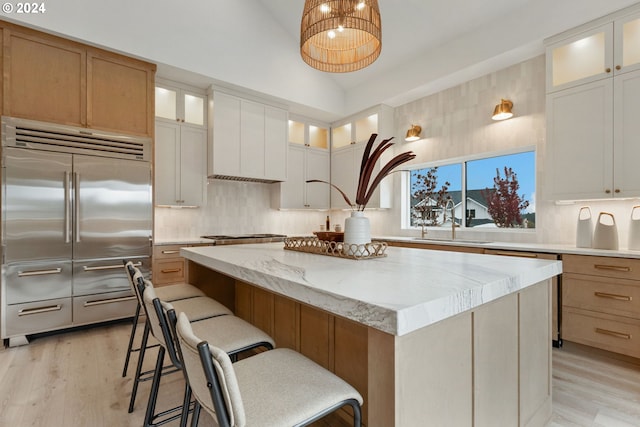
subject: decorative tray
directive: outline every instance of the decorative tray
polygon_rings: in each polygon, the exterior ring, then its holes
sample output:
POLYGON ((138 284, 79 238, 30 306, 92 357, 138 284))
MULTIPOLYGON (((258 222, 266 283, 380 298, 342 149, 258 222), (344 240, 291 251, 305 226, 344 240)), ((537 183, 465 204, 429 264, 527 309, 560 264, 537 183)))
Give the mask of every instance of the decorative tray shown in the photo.
POLYGON ((320 240, 314 236, 312 237, 288 237, 284 239, 284 249, 296 251, 357 260, 364 259, 378 258, 387 256, 385 252, 387 247, 387 243, 382 241, 373 241, 368 244, 346 244, 342 242, 320 240))

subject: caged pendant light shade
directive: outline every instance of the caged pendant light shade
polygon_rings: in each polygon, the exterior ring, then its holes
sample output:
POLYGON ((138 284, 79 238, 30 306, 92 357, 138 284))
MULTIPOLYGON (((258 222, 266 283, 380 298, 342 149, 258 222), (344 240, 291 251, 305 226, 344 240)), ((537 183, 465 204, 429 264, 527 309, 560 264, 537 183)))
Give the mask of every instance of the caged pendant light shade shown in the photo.
POLYGON ((303 60, 312 67, 322 71, 336 73, 352 72, 366 67, 374 62, 378 57, 381 51, 381 19, 377 0, 306 0, 304 7, 301 23, 300 50, 303 60))

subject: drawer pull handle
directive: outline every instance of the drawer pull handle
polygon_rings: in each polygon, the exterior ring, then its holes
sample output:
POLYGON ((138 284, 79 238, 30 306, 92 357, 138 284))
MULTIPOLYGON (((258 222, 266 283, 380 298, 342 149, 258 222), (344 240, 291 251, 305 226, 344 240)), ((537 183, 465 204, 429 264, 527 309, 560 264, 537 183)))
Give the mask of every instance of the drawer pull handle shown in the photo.
POLYGON ((54 269, 44 270, 40 270, 21 272, 18 273, 18 277, 22 277, 35 276, 42 275, 57 274, 61 273, 62 269, 63 268, 56 268, 54 269))
POLYGON ((39 314, 48 312, 59 311, 61 310, 62 306, 58 304, 58 305, 49 306, 37 308, 26 309, 22 309, 18 311, 18 316, 24 316, 28 315, 39 314))
POLYGON ((625 266, 619 266, 607 265, 595 264, 594 267, 595 269, 606 270, 610 270, 624 272, 630 272, 632 268, 625 266))
POLYGON ((598 333, 615 337, 625 339, 630 339, 632 338, 631 334, 622 333, 604 329, 599 328, 595 328, 595 332, 598 333))
POLYGON ((108 299, 104 299, 92 301, 88 301, 84 303, 84 307, 88 307, 107 304, 121 302, 128 301, 136 299, 136 297, 134 296, 128 296, 126 297, 121 297, 108 299))
MULTIPOLYGON (((117 269, 125 268, 123 267, 125 266, 117 264, 119 265, 113 265, 97 266, 91 267, 87 266, 83 266, 83 270, 86 272, 91 271, 99 271, 117 269)), ((138 267, 142 266, 142 262, 137 262, 139 263, 134 263, 133 266, 138 267)))
POLYGON ((623 301, 632 301, 632 297, 630 296, 620 295, 601 292, 594 292, 594 296, 605 298, 618 300, 623 301))
POLYGON ((163 269, 162 268, 161 273, 165 274, 172 273, 177 273, 181 271, 181 269, 180 268, 177 268, 173 269, 163 269))
POLYGON ((179 252, 179 250, 162 250, 161 253, 164 254, 178 254, 179 252))
POLYGON ((496 251, 494 254, 498 255, 507 256, 523 257, 528 258, 537 258, 538 256, 537 254, 533 253, 526 253, 522 252, 522 253, 518 252, 500 251, 496 251))

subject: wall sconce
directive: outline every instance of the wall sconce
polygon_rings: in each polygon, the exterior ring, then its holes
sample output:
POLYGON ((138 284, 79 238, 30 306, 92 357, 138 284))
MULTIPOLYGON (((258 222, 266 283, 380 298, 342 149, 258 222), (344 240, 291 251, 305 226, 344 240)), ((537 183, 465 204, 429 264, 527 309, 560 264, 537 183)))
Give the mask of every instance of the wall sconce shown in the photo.
POLYGON ((512 111, 513 103, 509 100, 502 99, 500 103, 495 108, 492 117, 492 119, 497 121, 511 118, 513 115, 512 111))
POLYGON ((416 141, 420 139, 420 134, 422 129, 420 126, 412 124, 406 134, 405 141, 410 142, 416 141))

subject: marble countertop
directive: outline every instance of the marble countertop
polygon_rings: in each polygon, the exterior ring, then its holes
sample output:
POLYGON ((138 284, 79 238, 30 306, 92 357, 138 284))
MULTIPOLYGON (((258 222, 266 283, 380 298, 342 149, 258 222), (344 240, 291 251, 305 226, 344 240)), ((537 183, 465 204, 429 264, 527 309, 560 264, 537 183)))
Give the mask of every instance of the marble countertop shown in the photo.
POLYGON ((525 258, 507 258, 500 256, 393 247, 387 249, 387 257, 359 261, 285 250, 282 243, 264 243, 241 245, 181 248, 181 255, 190 260, 227 275, 391 334, 400 336, 453 316, 562 273, 562 262, 525 258))

